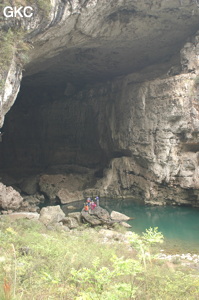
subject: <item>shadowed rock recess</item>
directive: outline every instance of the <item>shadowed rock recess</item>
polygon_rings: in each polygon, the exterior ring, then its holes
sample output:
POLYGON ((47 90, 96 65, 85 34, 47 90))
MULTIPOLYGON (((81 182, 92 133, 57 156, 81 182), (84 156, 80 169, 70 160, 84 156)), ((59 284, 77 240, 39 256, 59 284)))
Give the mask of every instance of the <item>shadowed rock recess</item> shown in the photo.
MULTIPOLYGON (((15 187, 23 197, 21 210, 42 202, 63 204, 82 199, 88 195, 98 195, 102 197, 135 199, 153 204, 177 204, 199 206, 199 39, 199 5, 197 1, 160 0, 120 1, 91 0, 57 1, 51 11, 51 19, 41 21, 35 16, 26 40, 33 45, 29 62, 24 66, 23 77, 20 84, 20 72, 15 73, 15 81, 8 78, 4 88, 4 96, 1 100, 1 121, 16 96, 17 86, 21 86, 15 103, 6 116, 2 130, 3 134, 0 146, 0 176, 3 183, 15 187)), ((12 67, 18 70, 17 60, 13 58, 12 67)))

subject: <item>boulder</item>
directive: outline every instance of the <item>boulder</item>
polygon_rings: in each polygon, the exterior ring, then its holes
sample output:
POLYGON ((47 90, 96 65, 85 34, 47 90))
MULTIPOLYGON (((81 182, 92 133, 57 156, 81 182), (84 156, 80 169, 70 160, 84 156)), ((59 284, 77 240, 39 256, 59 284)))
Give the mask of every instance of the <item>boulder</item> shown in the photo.
POLYGON ((74 218, 79 224, 83 223, 81 221, 81 213, 79 212, 74 212, 72 213, 68 213, 68 217, 74 218))
POLYGON ((113 225, 117 223, 118 223, 127 228, 130 228, 131 226, 125 222, 121 222, 124 220, 128 220, 131 219, 127 216, 118 212, 113 211, 111 215, 109 214, 109 212, 105 209, 104 209, 99 206, 98 205, 95 209, 88 212, 84 211, 84 209, 82 210, 81 215, 82 221, 90 224, 93 226, 102 225, 106 225, 109 227, 115 226, 113 225), (111 216, 112 215, 113 216, 116 218, 114 220, 111 216))
POLYGON ((129 224, 125 222, 122 222, 119 224, 126 228, 130 228, 133 227, 129 224))
POLYGON ((81 213, 82 219, 86 222, 92 225, 93 226, 101 225, 103 224, 102 220, 101 220, 97 217, 93 215, 92 215, 87 212, 83 210, 81 213))
POLYGON ((102 220, 107 221, 111 220, 110 219, 110 216, 109 212, 105 209, 104 209, 99 206, 96 206, 98 207, 94 207, 96 208, 90 212, 90 215, 93 215, 97 217, 102 220))
POLYGON ((54 224, 60 222, 65 216, 64 212, 61 209, 59 205, 55 206, 50 206, 42 208, 40 214, 39 221, 43 223, 45 225, 54 224))
POLYGON ((127 216, 124 214, 114 211, 112 211, 110 216, 112 220, 123 221, 127 221, 131 219, 131 218, 127 216))
POLYGON ((39 180, 38 176, 33 176, 29 177, 23 180, 21 184, 20 185, 20 189, 25 193, 29 195, 32 195, 37 193, 38 191, 38 178, 39 180))
POLYGON ((19 193, 13 188, 11 186, 7 187, 4 184, 0 183, 0 209, 9 210, 7 209, 15 210, 19 209, 23 200, 23 199, 19 193))
POLYGON ((51 175, 45 174, 40 177, 39 182, 40 191, 42 192, 52 201, 56 200, 57 196, 59 198, 62 204, 64 204, 72 202, 83 199, 83 195, 81 191, 83 185, 84 185, 85 181, 84 176, 81 174, 59 174, 51 175))
POLYGON ((85 197, 83 197, 83 193, 80 191, 72 192, 68 192, 70 191, 66 188, 62 188, 57 192, 57 196, 60 200, 62 204, 65 204, 79 200, 81 200, 85 197))
POLYGON ((64 217, 61 221, 63 225, 68 227, 69 229, 73 229, 79 227, 79 223, 78 222, 75 218, 71 217, 64 217))
POLYGON ((38 199, 37 194, 33 195, 35 196, 24 196, 23 198, 23 202, 21 204, 20 211, 24 211, 33 212, 39 211, 39 206, 37 206, 45 201, 38 199))
POLYGON ((111 219, 109 214, 107 210, 104 209, 99 206, 98 205, 95 209, 89 212, 82 210, 81 215, 82 219, 90 224, 94 226, 101 225, 105 225, 103 224, 109 225, 113 225, 114 222, 111 219))

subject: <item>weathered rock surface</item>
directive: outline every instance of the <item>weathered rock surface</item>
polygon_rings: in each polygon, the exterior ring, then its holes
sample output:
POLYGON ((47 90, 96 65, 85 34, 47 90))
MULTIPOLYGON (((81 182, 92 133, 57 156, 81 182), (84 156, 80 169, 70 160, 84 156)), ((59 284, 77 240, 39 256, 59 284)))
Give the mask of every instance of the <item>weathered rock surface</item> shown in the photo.
POLYGON ((64 204, 69 203, 75 201, 84 199, 83 198, 83 193, 81 192, 75 191, 77 192, 69 192, 68 189, 64 188, 62 188, 58 191, 57 195, 63 205, 64 204))
POLYGON ((81 212, 81 217, 84 223, 85 221, 93 226, 102 225, 107 225, 111 227, 118 223, 122 226, 127 227, 131 227, 130 225, 124 222, 120 222, 123 220, 129 220, 130 218, 123 214, 121 214, 118 212, 113 212, 112 216, 111 216, 107 210, 99 206, 98 206, 88 212, 83 210, 81 212), (115 215, 115 219, 114 219, 111 217, 115 215))
POLYGON ((126 228, 130 228, 133 227, 129 224, 125 222, 121 222, 120 225, 126 228))
MULTIPOLYGON (((79 0, 67 2, 60 8, 60 17, 59 22, 44 32, 31 39, 34 43, 34 48, 31 54, 31 61, 26 67, 26 75, 33 75, 27 78, 27 82, 34 85, 39 84, 54 84, 56 80, 64 83, 75 84, 98 81, 103 81, 110 78, 138 71, 145 67, 172 56, 179 51, 186 38, 195 33, 198 28, 198 22, 199 10, 196 2, 187 0, 182 1, 174 0, 153 0, 149 1, 143 0, 136 1, 94 0, 84 1, 79 0)), ((66 95, 71 94, 71 88, 66 84, 66 95)))
POLYGON ((64 212, 62 211, 59 205, 55 206, 51 206, 45 207, 41 209, 40 214, 39 221, 43 223, 45 226, 50 225, 58 223, 62 220, 65 216, 64 212))
POLYGON ((92 215, 91 215, 87 212, 86 211, 82 211, 81 213, 82 217, 84 223, 88 223, 92 225, 92 226, 96 226, 104 224, 105 222, 97 217, 98 216, 92 215))
POLYGON ((113 220, 122 221, 126 221, 130 220, 130 217, 126 216, 127 215, 114 211, 112 211, 110 215, 111 219, 113 220))
POLYGON ((39 195, 35 194, 34 196, 23 196, 23 202, 21 204, 20 211, 26 211, 35 212, 40 210, 39 207, 39 205, 44 203, 44 197, 41 197, 44 195, 39 195))
POLYGON ((68 227, 69 229, 73 229, 79 227, 80 224, 78 222, 75 218, 71 217, 64 217, 61 221, 63 224, 64 225, 68 227))
POLYGON ((40 178, 39 183, 40 191, 44 193, 50 200, 55 201, 57 197, 58 197, 61 203, 64 204, 83 199, 83 195, 82 191, 77 191, 82 188, 86 181, 86 177, 77 174, 73 175, 74 174, 67 175, 69 174, 61 175, 63 174, 59 174, 57 175, 42 175, 40 178))
POLYGON ((18 93, 19 92, 20 84, 22 77, 22 66, 18 65, 16 61, 16 57, 13 57, 7 72, 0 72, 0 81, 1 85, 3 82, 3 89, 1 86, 0 91, 0 129, 3 125, 4 121, 4 117, 9 110, 11 108, 15 101, 18 93))
POLYGON ((74 218, 80 225, 82 222, 81 217, 81 213, 79 212, 74 212, 72 213, 68 213, 68 217, 74 218))
POLYGON ((38 181, 39 177, 37 176, 30 176, 32 177, 28 177, 21 182, 20 185, 19 185, 22 191, 23 192, 29 195, 32 195, 37 193, 38 189, 38 181))
POLYGON ((23 199, 18 192, 11 187, 12 186, 7 187, 1 183, 0 184, 0 209, 8 210, 8 209, 12 210, 16 210, 19 209, 23 200, 23 199))

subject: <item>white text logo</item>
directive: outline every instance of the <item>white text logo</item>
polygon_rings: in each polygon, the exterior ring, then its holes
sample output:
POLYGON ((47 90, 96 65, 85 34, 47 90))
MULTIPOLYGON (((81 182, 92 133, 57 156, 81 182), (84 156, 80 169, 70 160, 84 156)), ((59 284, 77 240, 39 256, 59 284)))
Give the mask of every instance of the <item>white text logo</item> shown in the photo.
POLYGON ((25 17, 29 18, 33 16, 33 8, 31 6, 27 6, 23 7, 24 6, 16 7, 6 6, 3 11, 3 13, 4 17, 8 18, 13 17, 18 17, 22 18, 25 17))

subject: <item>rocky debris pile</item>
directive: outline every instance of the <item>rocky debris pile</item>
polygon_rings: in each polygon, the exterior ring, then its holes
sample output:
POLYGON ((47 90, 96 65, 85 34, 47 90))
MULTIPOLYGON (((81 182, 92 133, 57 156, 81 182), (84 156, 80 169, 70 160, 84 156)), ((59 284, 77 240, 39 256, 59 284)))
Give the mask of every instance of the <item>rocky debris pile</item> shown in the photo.
MULTIPOLYGON (((89 171, 85 168, 84 167, 82 171, 81 168, 77 171, 80 173, 75 174, 71 173, 67 174, 57 174, 53 175, 45 174, 41 175, 38 182, 38 185, 40 192, 44 193, 51 202, 56 202, 56 199, 60 199, 58 200, 63 204, 65 204, 73 202, 78 200, 82 200, 84 198, 83 193, 83 187, 86 184, 87 180, 91 180, 92 176, 92 171, 90 175, 89 171)), ((75 171, 72 168, 71 171, 75 171)))
MULTIPOLYGON (((119 213, 115 212, 114 213, 118 214, 117 219, 112 219, 108 211, 99 206, 93 210, 89 212, 82 210, 81 212, 77 212, 69 213, 66 217, 59 205, 55 206, 43 207, 40 212, 39 221, 48 227, 46 228, 52 229, 52 227, 59 227, 66 231, 77 228, 85 224, 90 224, 92 227, 105 225, 109 228, 114 227, 115 224, 120 224, 125 227, 123 220, 129 220, 130 218, 125 215, 121 214, 119 219, 119 213)), ((125 223, 129 226, 131 225, 125 223)))
POLYGON ((48 226, 50 224, 55 224, 60 222, 65 216, 64 212, 61 209, 59 205, 57 206, 51 206, 45 207, 41 209, 40 214, 39 221, 43 223, 44 225, 48 226))
MULTIPOLYGON (((0 188, 0 210, 3 210, 3 214, 7 214, 8 209, 10 214, 10 212, 17 211, 38 212, 40 207, 46 202, 50 205, 55 205, 58 203, 65 204, 69 204, 78 201, 82 200, 84 198, 83 191, 83 187, 87 182, 92 180, 93 172, 94 171, 90 171, 86 168, 77 168, 73 169, 71 166, 70 172, 78 172, 74 174, 66 172, 70 171, 67 168, 63 170, 63 174, 49 174, 35 175, 29 176, 25 178, 15 178, 5 174, 0 178, 2 181, 0 188)), ((52 170, 56 172, 56 168, 52 170)))
POLYGON ((3 214, 9 214, 13 212, 38 212, 39 210, 39 206, 43 204, 45 202, 45 198, 44 194, 37 190, 36 185, 37 183, 35 177, 32 177, 28 178, 20 183, 10 177, 6 178, 4 178, 4 183, 6 184, 0 183, 0 212, 3 214))
MULTIPOLYGON (((78 189, 82 182, 77 184, 77 190, 76 195, 72 195, 70 190, 69 194, 67 189, 72 181, 68 179, 71 176, 55 175, 53 176, 47 175, 40 176, 32 176, 25 179, 20 182, 15 182, 13 178, 4 178, 8 185, 16 186, 16 189, 10 186, 0 183, 0 209, 2 214, 12 214, 14 219, 13 212, 25 212, 40 213, 39 220, 47 226, 52 226, 52 224, 62 225, 70 229, 76 228, 83 224, 87 223, 92 226, 105 225, 112 227, 117 223, 119 223, 125 227, 132 227, 123 221, 129 221, 130 218, 118 212, 112 212, 111 214, 106 210, 99 206, 99 199, 97 196, 96 199, 95 208, 88 211, 82 210, 81 213, 69 213, 66 217, 65 215, 59 206, 50 206, 40 209, 38 207, 46 201, 46 197, 51 200, 56 200, 57 196, 62 203, 68 203, 81 198, 82 200, 83 194, 79 195, 78 189)), ((80 182, 79 177, 77 178, 77 182, 80 182)))
MULTIPOLYGON (((45 207, 40 210, 39 205, 45 202, 45 196, 37 191, 37 182, 38 178, 31 177, 23 181, 20 185, 21 189, 17 188, 18 190, 14 189, 13 187, 4 185, 5 184, 0 183, 0 208, 2 214, 11 215, 11 213, 14 219, 17 211, 21 217, 26 216, 25 212, 30 213, 37 213, 40 211, 39 219, 43 224, 47 226, 51 226, 56 224, 56 226, 64 226, 64 229, 67 230, 76 228, 86 223, 92 226, 107 226, 110 228, 115 226, 115 224, 119 224, 124 227, 128 228, 132 226, 125 222, 131 219, 125 215, 118 212, 112 211, 111 214, 106 210, 99 206, 99 197, 96 197, 95 204, 94 201, 89 202, 90 206, 87 204, 87 211, 84 207, 81 212, 70 213, 66 216, 59 206, 49 206, 45 207), (25 196, 22 192, 26 193, 25 196), (23 196, 19 194, 21 192, 23 196), (94 205, 92 208, 92 203, 94 205)), ((51 186, 54 186, 54 183, 51 185, 45 181, 46 193, 48 189, 51 192, 51 186)), ((64 178, 63 177, 56 177, 58 181, 64 178)), ((56 197, 56 194, 54 194, 51 198, 56 197)), ((60 191, 59 189, 58 195, 60 191)))
POLYGON ((4 184, 0 183, 0 208, 4 210, 8 210, 8 209, 12 210, 16 210, 19 209, 23 201, 23 199, 19 193, 19 192, 12 188, 11 186, 7 187, 4 184))
POLYGON ((94 210, 86 211, 83 209, 81 213, 82 219, 82 220, 84 223, 88 223, 93 226, 104 225, 106 225, 110 227, 114 227, 115 224, 119 224, 125 227, 130 228, 131 226, 127 223, 122 221, 126 220, 127 221, 131 219, 127 216, 118 212, 113 211, 111 214, 106 210, 99 206, 98 206, 93 209, 94 210))

